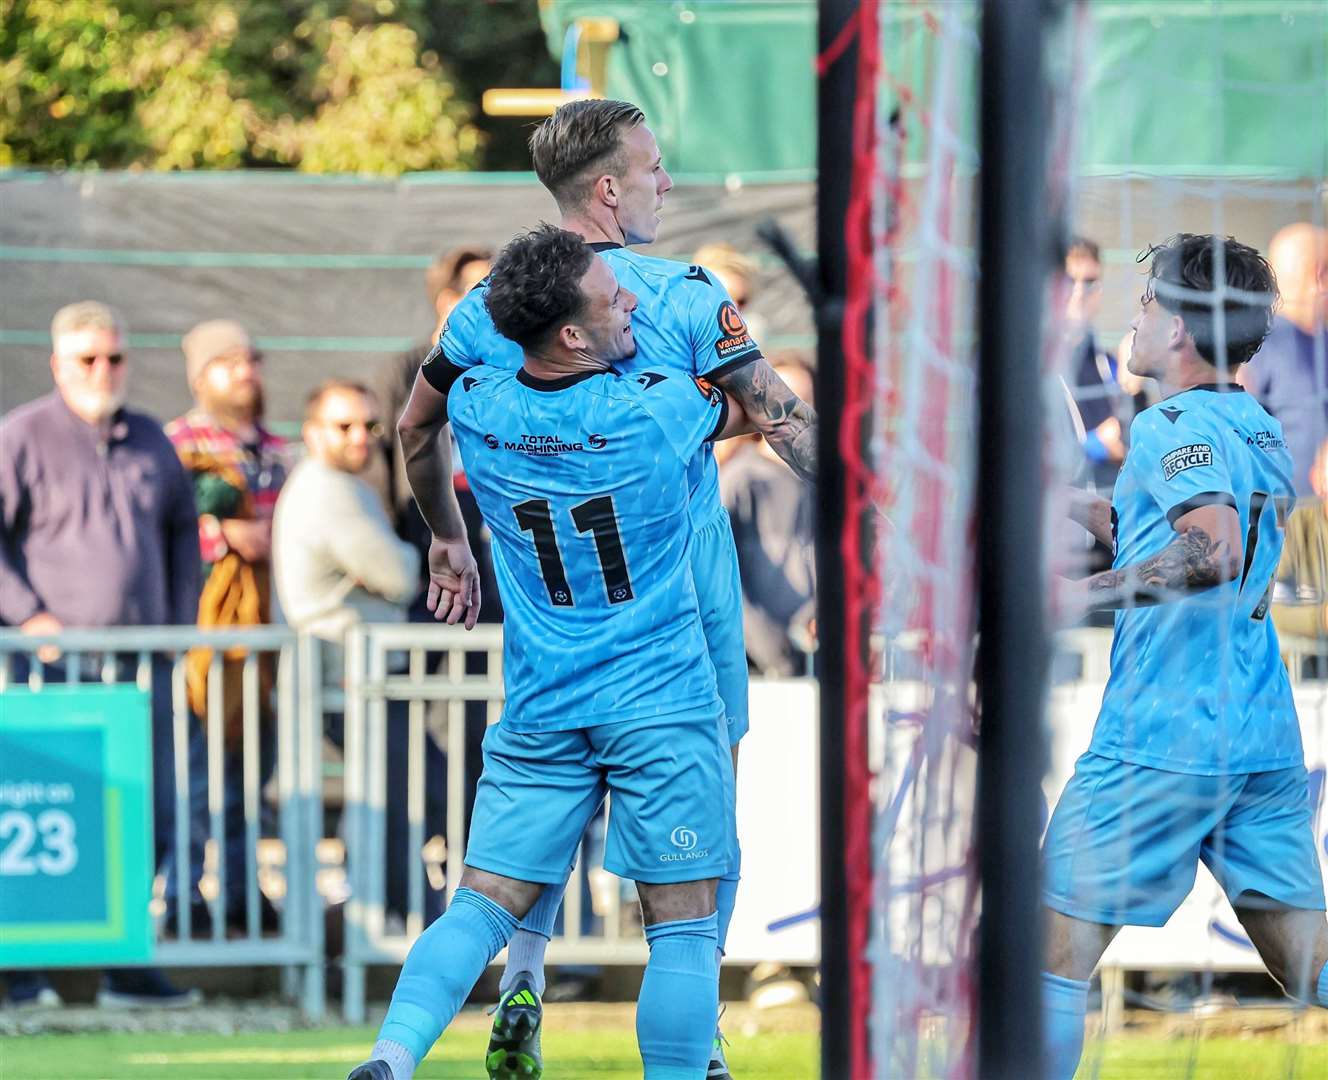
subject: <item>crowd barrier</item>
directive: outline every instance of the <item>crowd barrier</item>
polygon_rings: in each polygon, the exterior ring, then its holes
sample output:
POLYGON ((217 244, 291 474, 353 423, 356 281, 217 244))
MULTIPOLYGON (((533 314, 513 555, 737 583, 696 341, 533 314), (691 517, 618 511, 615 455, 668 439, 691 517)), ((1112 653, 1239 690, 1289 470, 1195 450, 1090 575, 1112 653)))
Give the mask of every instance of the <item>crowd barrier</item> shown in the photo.
MULTIPOLYGON (((72 687, 134 683, 163 715, 169 698, 169 718, 174 754, 174 851, 203 853, 202 889, 212 927, 205 937, 197 933, 189 888, 177 889, 173 906, 156 897, 152 906, 158 931, 150 962, 164 967, 275 966, 284 969, 283 986, 311 1018, 323 1015, 325 967, 321 902, 315 890, 317 843, 322 832, 321 733, 318 650, 286 628, 270 627, 223 631, 176 627, 67 631, 48 637, 31 637, 12 630, 0 630, 0 691, 20 684, 37 693, 54 684, 72 687), (262 773, 271 772, 268 804, 276 818, 266 826, 279 839, 284 860, 269 889, 279 895, 277 927, 261 926, 259 840, 264 828, 262 773), (224 745, 222 654, 241 649, 242 721, 236 742, 224 745), (207 713, 201 729, 187 706, 185 663, 189 649, 210 649, 207 713), (228 909, 239 893, 227 879, 228 828, 243 829, 244 911, 241 924, 228 909), (276 668, 269 732, 260 731, 260 662, 270 656, 276 668), (190 791, 190 754, 205 755, 206 806, 199 812, 200 792, 190 791), (239 773, 240 807, 226 807, 226 770, 239 773), (45 645, 59 649, 59 659, 44 663, 37 655, 45 645), (206 819, 205 835, 198 835, 200 819, 206 819)), ((0 779, 14 781, 7 764, 0 762, 0 779)), ((151 792, 151 761, 142 764, 151 792)), ((57 896, 60 882, 53 878, 48 887, 57 896)), ((61 750, 54 744, 49 757, 57 760, 61 750)))
MULTIPOLYGON (((21 685, 38 692, 58 681, 79 686, 131 683, 145 691, 168 694, 175 745, 174 801, 176 850, 204 843, 202 888, 212 924, 201 938, 182 889, 167 911, 159 875, 153 906, 157 939, 148 962, 169 967, 274 966, 283 969, 283 987, 312 1018, 323 1015, 326 965, 322 925, 326 902, 342 899, 323 884, 330 866, 318 855, 324 836, 324 786, 335 778, 324 734, 344 716, 345 932, 343 1010, 352 1023, 365 1019, 365 967, 400 963, 430 914, 430 898, 450 897, 459 882, 479 738, 500 712, 502 697, 501 629, 411 625, 361 625, 346 640, 344 678, 324 679, 321 645, 281 627, 215 632, 175 627, 73 631, 42 639, 0 630, 0 691, 21 685), (239 743, 224 741, 220 673, 223 650, 244 650, 239 743), (208 713, 198 735, 186 704, 185 652, 204 647, 212 650, 208 713), (445 811, 440 839, 428 822, 427 740, 446 753, 445 811), (388 808, 404 801, 408 851, 403 872, 386 846, 388 808), (227 880, 226 839, 239 820, 244 840, 243 890, 227 880), (206 823, 198 837, 198 792, 191 792, 189 748, 206 759, 206 823), (262 722, 260 656, 275 663, 270 724, 262 722), (389 783, 389 738, 403 739, 405 772, 389 783), (405 899, 390 911, 388 878, 393 869, 404 874, 405 899), (277 901, 278 927, 260 925, 260 892, 277 901), (241 813, 225 804, 227 772, 240 775, 241 813), (242 925, 227 919, 229 898, 244 896, 242 925), (36 653, 45 644, 63 651, 58 664, 41 664, 36 653), (278 853, 260 865, 260 842, 278 853)), ((752 681, 752 729, 741 750, 738 819, 743 841, 743 890, 730 934, 729 955, 733 962, 815 963, 818 958, 817 883, 816 693, 810 678, 752 681)), ((597 844, 587 842, 567 890, 562 925, 548 952, 551 965, 642 964, 647 957, 631 888, 602 871, 597 844)), ((1166 931, 1126 931, 1107 954, 1108 969, 1174 967, 1240 969, 1258 966, 1202 872, 1194 894, 1166 931)), ((1087 740, 1106 676, 1110 630, 1078 630, 1060 636, 1052 697, 1052 766, 1046 786, 1049 807, 1087 740)), ((1307 760, 1320 779, 1328 755, 1328 680, 1301 677, 1308 658, 1321 656, 1321 642, 1285 642, 1306 736, 1307 760)), ((873 711, 921 707, 930 691, 909 679, 908 644, 895 642, 885 651, 888 685, 877 688, 873 711)), ((885 725, 873 724, 872 758, 881 766, 885 725)))
MULTIPOLYGON (((426 871, 439 869, 448 901, 460 880, 465 844, 464 826, 475 779, 477 724, 497 722, 502 702, 501 629, 482 626, 467 632, 448 627, 365 625, 351 630, 346 646, 346 828, 351 894, 347 907, 343 1011, 350 1022, 364 1018, 364 968, 370 964, 400 964, 424 924, 426 871), (409 821, 409 863, 409 902, 403 918, 389 919, 386 909, 383 823, 389 797, 405 797, 409 821), (424 742, 427 724, 446 751, 446 837, 440 866, 426 867, 424 742), (408 723, 409 769, 405 792, 388 792, 386 759, 389 724, 408 723), (389 716, 392 702, 405 706, 406 716, 389 716)), ((623 891, 603 870, 597 857, 579 858, 565 893, 562 931, 549 946, 550 964, 644 964, 646 947, 632 923, 634 907, 623 904, 623 891), (595 930, 587 928, 593 896, 595 930)))

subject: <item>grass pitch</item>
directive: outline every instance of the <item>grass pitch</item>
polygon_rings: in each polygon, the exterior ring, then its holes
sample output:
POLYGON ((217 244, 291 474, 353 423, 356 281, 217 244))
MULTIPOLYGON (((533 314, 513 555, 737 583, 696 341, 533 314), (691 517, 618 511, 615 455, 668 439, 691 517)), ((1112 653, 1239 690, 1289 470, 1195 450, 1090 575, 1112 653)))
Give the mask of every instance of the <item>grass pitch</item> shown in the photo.
MULTIPOLYGON (((376 1027, 341 1027, 286 1032, 156 1034, 132 1033, 52 1034, 7 1037, 0 1046, 0 1080, 267 1080, 343 1080, 350 1068, 364 1059, 376 1035, 376 1027)), ((548 1005, 543 1040, 547 1080, 641 1080, 641 1067, 634 1034, 634 1005, 548 1005)), ((818 1050, 815 1009, 781 1009, 772 1023, 763 1016, 759 1025, 736 1016, 726 1027, 731 1043, 730 1060, 742 1079, 766 1076, 775 1080, 805 1080, 816 1075, 818 1050)), ((415 1076, 420 1080, 484 1080, 483 1058, 492 1019, 479 1010, 467 1010, 456 1020, 415 1076)))
MULTIPOLYGON (((340 1080, 365 1057, 375 1035, 371 1028, 344 1028, 327 1030, 231 1037, 212 1035, 145 1036, 131 1035, 36 1036, 0 1049, 0 1076, 68 1080, 122 1080, 160 1077, 164 1080, 271 1080, 290 1078, 326 1078, 340 1080)), ((545 1040, 548 1080, 640 1080, 641 1068, 632 1032, 610 1032, 551 1035, 545 1040)), ((744 1076, 764 1076, 804 1080, 815 1075, 816 1044, 813 1036, 779 1035, 760 1047, 744 1045, 733 1062, 744 1061, 744 1076)), ((451 1032, 417 1072, 417 1080, 482 1080, 487 1031, 451 1032)))
MULTIPOLYGON (((0 1079, 21 1080, 341 1080, 370 1048, 376 1029, 339 1027, 285 1032, 152 1034, 118 1033, 11 1035, 0 1042, 0 1079)), ((1328 1076, 1328 1044, 1318 1026, 1312 1022, 1209 1026, 1199 1023, 1150 1024, 1103 1040, 1090 1036, 1078 1080, 1289 1080, 1316 1080, 1328 1076)), ((548 1006, 544 1041, 548 1080, 641 1080, 630 1005, 548 1006)), ((738 1006, 730 1010, 725 1025, 731 1041, 729 1059, 737 1080, 816 1080, 818 1047, 815 1010, 807 1006, 760 1013, 738 1006)), ((421 1080, 484 1080, 482 1061, 490 1019, 477 1009, 463 1013, 416 1075, 421 1080)))

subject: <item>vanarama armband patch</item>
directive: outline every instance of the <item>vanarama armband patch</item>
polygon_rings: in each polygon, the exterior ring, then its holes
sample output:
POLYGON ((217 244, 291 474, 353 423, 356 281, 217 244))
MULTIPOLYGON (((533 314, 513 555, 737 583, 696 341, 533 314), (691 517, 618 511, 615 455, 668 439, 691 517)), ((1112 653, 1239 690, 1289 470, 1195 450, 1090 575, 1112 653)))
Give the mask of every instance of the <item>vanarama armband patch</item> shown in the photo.
POLYGON ((715 344, 715 350, 720 360, 725 360, 752 348, 754 344, 749 332, 735 304, 731 301, 725 301, 720 307, 716 317, 723 335, 715 344))
POLYGON ((1210 444, 1199 443, 1179 447, 1167 453, 1161 458, 1164 480, 1169 481, 1180 472, 1199 466, 1208 466, 1212 464, 1212 448, 1210 444))

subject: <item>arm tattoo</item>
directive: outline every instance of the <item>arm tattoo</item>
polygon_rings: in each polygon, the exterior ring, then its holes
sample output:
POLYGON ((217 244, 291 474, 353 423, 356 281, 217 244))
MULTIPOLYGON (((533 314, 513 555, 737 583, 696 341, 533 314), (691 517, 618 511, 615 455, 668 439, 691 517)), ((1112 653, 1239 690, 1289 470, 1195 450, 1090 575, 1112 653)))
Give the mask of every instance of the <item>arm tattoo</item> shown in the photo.
POLYGON ((1115 540, 1111 523, 1112 506, 1108 500, 1074 488, 1069 491, 1069 517, 1083 527, 1108 549, 1114 549, 1115 540))
POLYGON ((1145 606, 1181 599, 1188 594, 1205 590, 1231 579, 1236 568, 1226 541, 1215 542, 1204 529, 1193 526, 1157 554, 1134 564, 1094 575, 1086 581, 1093 609, 1145 606))
POLYGON ((815 481, 817 469, 817 419, 815 411, 791 391, 765 359, 758 359, 716 379, 717 384, 737 400, 756 429, 764 436, 771 447, 799 477, 810 483, 815 481))

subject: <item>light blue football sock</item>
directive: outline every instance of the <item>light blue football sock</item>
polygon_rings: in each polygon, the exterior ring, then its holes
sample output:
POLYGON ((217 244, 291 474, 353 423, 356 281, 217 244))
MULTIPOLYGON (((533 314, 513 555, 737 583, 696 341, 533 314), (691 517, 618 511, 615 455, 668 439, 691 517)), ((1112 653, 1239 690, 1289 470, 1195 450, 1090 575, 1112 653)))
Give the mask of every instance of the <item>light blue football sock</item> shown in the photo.
POLYGON ((1322 1007, 1328 1009, 1328 963, 1325 964, 1318 977, 1316 988, 1316 992, 1318 1004, 1322 1007))
POLYGON ((404 964, 378 1038, 404 1046, 419 1064, 459 1010, 483 971, 511 937, 518 923, 515 917, 498 904, 474 890, 459 887, 445 913, 425 930, 411 949, 404 964))
POLYGON ((729 871, 717 881, 716 901, 718 924, 718 956, 721 963, 726 947, 727 935, 733 914, 740 880, 741 854, 739 850, 729 871))
POLYGON ((1082 1053, 1089 983, 1042 972, 1041 977, 1042 982, 1044 1073, 1046 1080, 1072 1080, 1082 1053))
POLYGON ((638 1001, 636 1027, 645 1080, 704 1080, 713 1046, 715 1017, 718 1009, 717 915, 713 913, 703 918, 659 923, 645 928, 650 954, 638 1001))
POLYGON ((505 993, 524 971, 532 976, 535 992, 542 996, 545 990, 544 956, 553 932, 556 918, 571 872, 570 866, 561 883, 546 885, 534 904, 521 921, 508 946, 508 953, 504 970, 500 980, 500 993, 505 993))

